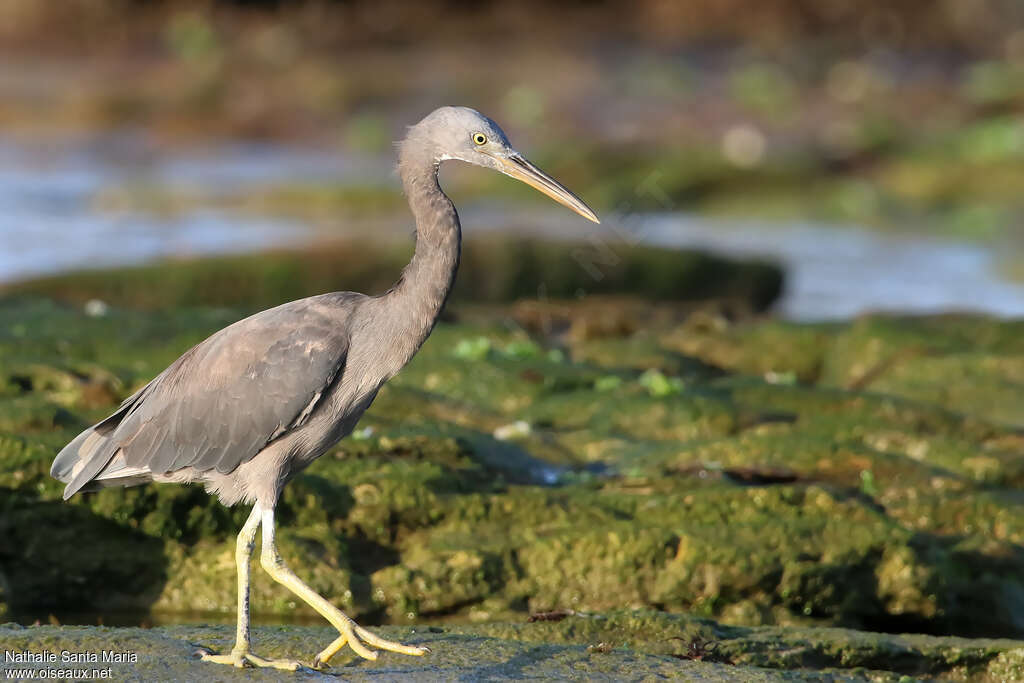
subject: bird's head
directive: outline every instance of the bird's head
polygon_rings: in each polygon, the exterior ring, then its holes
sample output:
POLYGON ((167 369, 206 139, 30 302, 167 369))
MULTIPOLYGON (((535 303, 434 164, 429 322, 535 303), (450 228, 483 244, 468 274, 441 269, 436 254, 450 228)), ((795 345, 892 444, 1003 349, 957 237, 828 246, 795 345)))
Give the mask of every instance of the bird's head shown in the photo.
POLYGON ((464 107, 443 107, 434 111, 410 129, 402 147, 403 155, 415 147, 418 152, 427 154, 434 163, 454 159, 496 170, 531 186, 582 216, 596 223, 600 222, 595 213, 577 196, 526 159, 510 145, 506 135, 494 121, 473 109, 464 107))

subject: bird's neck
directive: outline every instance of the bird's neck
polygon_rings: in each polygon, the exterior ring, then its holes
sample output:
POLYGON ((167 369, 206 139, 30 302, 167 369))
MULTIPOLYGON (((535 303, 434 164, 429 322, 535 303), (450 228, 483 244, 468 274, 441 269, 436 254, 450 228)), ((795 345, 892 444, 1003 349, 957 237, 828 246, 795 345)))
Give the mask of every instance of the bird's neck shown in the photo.
POLYGON ((389 318, 394 326, 391 343, 397 346, 402 365, 410 359, 430 334, 441 312, 452 287, 459 263, 461 250, 461 227, 454 205, 441 189, 438 182, 438 162, 428 158, 402 156, 399 167, 405 191, 416 222, 416 242, 414 255, 396 284, 384 297, 384 304, 389 310, 389 318))

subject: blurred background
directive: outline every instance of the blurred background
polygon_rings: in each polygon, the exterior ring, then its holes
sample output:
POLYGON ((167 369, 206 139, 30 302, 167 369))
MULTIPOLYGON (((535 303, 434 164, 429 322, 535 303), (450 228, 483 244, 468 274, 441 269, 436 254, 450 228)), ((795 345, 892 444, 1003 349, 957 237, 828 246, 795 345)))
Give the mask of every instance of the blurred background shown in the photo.
POLYGON ((410 223, 393 170, 393 145, 407 126, 443 103, 474 106, 503 124, 517 146, 593 204, 606 222, 592 229, 512 181, 467 169, 446 169, 446 184, 461 210, 470 238, 488 231, 534 232, 546 236, 693 248, 776 263, 785 270, 785 285, 773 309, 792 319, 840 318, 878 309, 905 311, 979 310, 1008 315, 1024 314, 1024 8, 1014 0, 884 3, 847 0, 742 2, 514 2, 166 2, 70 0, 58 6, 27 0, 4 0, 0 19, 0 283, 95 266, 282 247, 299 248, 369 235, 407 240, 410 223))
MULTIPOLYGON (((122 0, 0 0, 0 613, 21 622, 138 623, 234 620, 232 540, 247 511, 223 509, 197 487, 146 486, 62 500, 48 465, 62 446, 205 336, 250 312, 309 294, 341 289, 382 293, 412 254, 412 223, 394 171, 394 141, 438 105, 471 105, 496 120, 523 153, 586 200, 604 220, 596 227, 506 177, 448 163, 441 181, 460 211, 468 243, 446 318, 411 365, 384 388, 357 431, 291 484, 279 508, 285 556, 299 574, 365 624, 517 620, 536 610, 649 608, 748 625, 843 625, 880 631, 1024 637, 1024 320, 1024 219, 1024 4, 1016 0, 500 1, 205 2, 122 0)), ((262 622, 320 621, 257 572, 255 605, 262 622)), ((649 638, 652 653, 684 647, 667 635, 649 638)))

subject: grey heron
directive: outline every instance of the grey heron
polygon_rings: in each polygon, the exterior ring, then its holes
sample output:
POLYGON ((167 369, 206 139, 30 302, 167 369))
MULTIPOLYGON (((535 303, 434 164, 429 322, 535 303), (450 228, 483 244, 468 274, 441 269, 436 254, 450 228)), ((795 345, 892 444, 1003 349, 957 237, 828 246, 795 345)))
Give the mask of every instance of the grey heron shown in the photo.
POLYGON ((308 586, 283 562, 275 543, 274 508, 287 481, 351 432, 384 383, 406 365, 431 333, 453 284, 460 257, 461 227, 454 205, 438 185, 439 166, 447 160, 459 160, 498 171, 530 185, 591 221, 600 222, 586 203, 515 151, 498 125, 474 109, 443 106, 409 129, 399 148, 399 173, 416 225, 415 252, 395 286, 378 297, 342 291, 309 297, 260 312, 222 329, 189 350, 119 406, 112 415, 85 430, 58 453, 50 474, 66 484, 64 499, 82 491, 152 482, 175 483, 200 482, 225 505, 254 504, 236 540, 238 595, 236 642, 229 654, 204 653, 205 661, 297 670, 296 660, 262 658, 251 652, 249 625, 249 570, 257 532, 262 527, 261 564, 268 574, 313 608, 337 629, 340 635, 316 656, 313 667, 324 665, 346 644, 366 660, 378 657, 375 648, 411 655, 424 655, 428 649, 386 640, 363 628, 308 586))

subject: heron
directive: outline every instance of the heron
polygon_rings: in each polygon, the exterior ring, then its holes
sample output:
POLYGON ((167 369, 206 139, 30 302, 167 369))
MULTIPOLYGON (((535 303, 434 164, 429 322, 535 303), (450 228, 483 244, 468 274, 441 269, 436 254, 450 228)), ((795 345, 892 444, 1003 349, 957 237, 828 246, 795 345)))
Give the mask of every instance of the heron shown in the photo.
POLYGON ((125 400, 111 415, 82 432, 56 455, 50 475, 66 484, 62 497, 106 487, 158 483, 200 483, 224 505, 249 504, 253 507, 236 540, 237 618, 235 645, 228 654, 201 653, 205 662, 298 670, 298 660, 263 658, 251 651, 249 590, 251 561, 258 531, 262 534, 260 562, 266 572, 325 618, 340 634, 313 659, 312 668, 324 667, 346 644, 360 657, 374 661, 379 649, 409 655, 425 655, 428 648, 389 641, 365 629, 302 581, 282 560, 275 541, 275 509, 285 484, 353 430, 383 385, 410 361, 433 330, 453 285, 460 259, 461 225, 455 206, 439 185, 438 172, 444 161, 457 160, 498 171, 527 184, 596 224, 600 219, 581 199, 518 153, 495 121, 468 107, 440 107, 412 126, 398 146, 398 171, 415 223, 415 250, 396 284, 381 296, 336 292, 312 296, 262 311, 224 328, 187 351, 151 381, 125 400))

